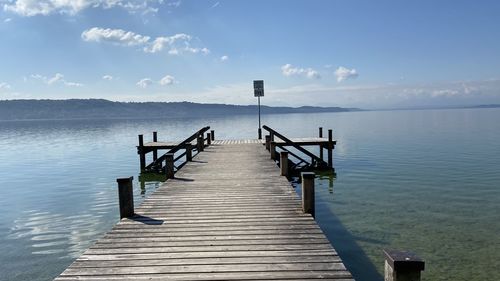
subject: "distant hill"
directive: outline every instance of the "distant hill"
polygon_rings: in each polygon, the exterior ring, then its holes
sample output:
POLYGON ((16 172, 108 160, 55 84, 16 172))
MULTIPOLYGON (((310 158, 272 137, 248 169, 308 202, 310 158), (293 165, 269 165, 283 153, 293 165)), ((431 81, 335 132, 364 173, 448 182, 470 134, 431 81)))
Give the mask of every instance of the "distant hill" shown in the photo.
POLYGON ((488 105, 483 105, 471 106, 463 107, 466 108, 500 108, 500 104, 486 104, 488 105))
MULTIPOLYGON (((106 118, 171 118, 194 117, 207 117, 231 115, 256 114, 258 109, 256 105, 251 105, 243 106, 239 105, 217 104, 203 104, 187 102, 117 102, 101 99, 70 99, 68 100, 0 100, 0 120, 54 119, 83 119, 106 118)), ((277 107, 261 106, 261 114, 294 113, 342 112, 361 110, 354 108, 328 107, 318 107, 306 106, 294 108, 292 107, 277 107)))

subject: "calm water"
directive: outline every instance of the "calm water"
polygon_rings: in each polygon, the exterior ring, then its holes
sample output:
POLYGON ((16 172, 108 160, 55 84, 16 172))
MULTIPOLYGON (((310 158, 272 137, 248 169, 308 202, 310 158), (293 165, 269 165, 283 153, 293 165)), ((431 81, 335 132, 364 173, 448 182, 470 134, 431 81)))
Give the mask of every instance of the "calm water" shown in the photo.
MULTIPOLYGON (((382 248, 412 249, 427 261, 424 280, 500 280, 500 142, 500 109, 482 109, 477 110, 441 110, 272 115, 263 116, 264 123, 290 136, 304 137, 317 135, 317 126, 334 129, 334 135, 338 142, 334 154, 337 177, 333 178, 327 175, 317 177, 317 220, 358 280, 380 280, 383 262, 382 248)), ((209 125, 216 130, 216 138, 255 138, 256 124, 254 115, 204 120, 112 120, 0 122, 0 280, 50 280, 61 272, 79 255, 118 221, 116 178, 133 175, 136 198, 138 203, 158 186, 159 182, 148 182, 142 188, 138 181, 138 158, 135 149, 138 134, 144 133, 148 140, 152 131, 158 130, 160 140, 181 140, 199 127, 209 125)))

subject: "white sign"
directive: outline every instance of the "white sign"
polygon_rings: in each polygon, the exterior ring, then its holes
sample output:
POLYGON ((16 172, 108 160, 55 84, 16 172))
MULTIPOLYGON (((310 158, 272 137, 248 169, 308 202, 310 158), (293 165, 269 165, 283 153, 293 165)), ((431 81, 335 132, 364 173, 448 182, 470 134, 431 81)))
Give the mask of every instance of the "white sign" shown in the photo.
POLYGON ((254 96, 257 97, 263 97, 264 95, 264 81, 262 80, 255 80, 253 81, 254 87, 254 96))

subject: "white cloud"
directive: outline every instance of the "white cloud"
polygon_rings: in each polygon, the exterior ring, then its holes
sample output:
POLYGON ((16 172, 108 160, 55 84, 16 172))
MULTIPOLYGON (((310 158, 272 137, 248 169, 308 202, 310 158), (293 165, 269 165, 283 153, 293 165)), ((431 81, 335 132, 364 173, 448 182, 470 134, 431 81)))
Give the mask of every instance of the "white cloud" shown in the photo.
POLYGON ((99 8, 108 9, 116 7, 122 8, 131 13, 158 10, 150 6, 153 5, 158 5, 163 3, 163 0, 11 0, 3 6, 4 10, 15 13, 22 16, 48 15, 57 13, 62 14, 74 15, 85 9, 92 8, 99 8))
POLYGON ((229 60, 229 57, 227 55, 223 55, 225 56, 220 57, 220 61, 224 62, 225 61, 229 60))
POLYGON ((337 68, 334 73, 337 79, 337 82, 341 82, 346 80, 349 79, 354 79, 358 77, 358 74, 356 70, 354 69, 349 69, 345 67, 341 66, 337 68))
POLYGON ((166 6, 174 7, 176 8, 180 6, 182 2, 179 0, 178 1, 174 1, 166 4, 168 5, 166 6))
POLYGON ((94 27, 85 31, 80 35, 84 41, 91 42, 107 42, 119 45, 130 46, 141 45, 146 43, 149 41, 150 37, 137 34, 133 32, 127 31, 121 29, 117 29, 103 28, 94 27))
POLYGON ((211 7, 211 8, 215 8, 219 6, 220 4, 220 2, 218 2, 214 3, 211 7))
POLYGON ((176 44, 179 42, 184 43, 189 41, 193 38, 191 36, 186 34, 180 33, 181 34, 176 34, 172 36, 164 37, 166 36, 158 37, 145 47, 144 46, 144 51, 150 53, 155 53, 161 51, 166 47, 169 47, 169 53, 172 54, 176 54, 180 53, 177 51, 176 44))
POLYGON ((110 81, 114 79, 113 76, 109 75, 105 75, 101 78, 104 80, 110 81))
POLYGON ((48 85, 52 85, 60 83, 66 86, 73 87, 81 87, 84 85, 83 84, 75 82, 66 81, 64 78, 64 75, 60 73, 56 73, 53 77, 48 78, 50 77, 43 76, 39 74, 33 74, 29 76, 33 79, 38 80, 39 80, 48 85))
POLYGON ((166 75, 166 76, 162 78, 159 82, 159 84, 163 86, 166 85, 171 85, 175 83, 176 81, 174 77, 170 75, 166 75))
POLYGON ((2 21, 5 23, 7 23, 12 21, 12 19, 11 18, 7 18, 2 21))
POLYGON ((143 79, 141 79, 138 83, 137 81, 136 85, 141 88, 146 88, 154 83, 153 82, 150 78, 145 78, 143 79))
POLYGON ((282 73, 283 75, 288 77, 291 76, 304 76, 308 78, 313 78, 317 79, 321 78, 320 73, 315 70, 311 68, 301 68, 295 67, 290 64, 286 64, 281 67, 282 73))
POLYGON ((127 31, 120 29, 115 29, 94 27, 82 32, 81 36, 84 41, 91 42, 104 42, 124 46, 141 46, 146 53, 157 53, 165 50, 169 55, 179 55, 183 53, 195 53, 193 54, 201 53, 206 55, 210 53, 209 49, 205 47, 192 47, 191 44, 193 37, 187 34, 181 33, 170 36, 164 36, 156 37, 152 41, 150 36, 146 36, 129 31, 127 31))
POLYGON ((48 85, 52 85, 53 84, 60 81, 64 81, 63 78, 64 76, 62 74, 58 73, 56 73, 54 77, 47 79, 46 82, 48 85))
POLYGON ((8 83, 4 82, 0 82, 0 90, 9 90, 11 87, 8 83))

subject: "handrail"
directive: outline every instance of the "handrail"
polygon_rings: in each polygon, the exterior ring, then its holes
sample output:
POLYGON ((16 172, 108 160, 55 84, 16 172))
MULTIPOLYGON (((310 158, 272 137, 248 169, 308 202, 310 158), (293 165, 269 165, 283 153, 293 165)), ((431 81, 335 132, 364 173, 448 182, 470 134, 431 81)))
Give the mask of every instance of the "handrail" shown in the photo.
POLYGON ((174 147, 172 148, 163 155, 153 162, 146 166, 146 170, 151 169, 151 168, 156 166, 164 161, 166 157, 166 154, 170 153, 174 153, 184 148, 185 148, 186 143, 190 142, 197 138, 198 136, 203 134, 211 128, 207 126, 199 130, 189 137, 184 140, 174 147))
POLYGON ((307 150, 296 144, 292 141, 274 130, 269 127, 265 125, 264 124, 263 128, 275 136, 279 138, 284 141, 286 145, 291 146, 308 156, 311 157, 313 162, 315 161, 324 165, 328 165, 325 161, 307 150))

